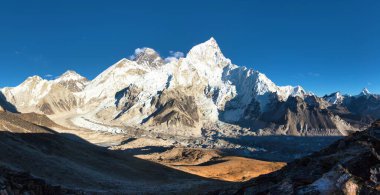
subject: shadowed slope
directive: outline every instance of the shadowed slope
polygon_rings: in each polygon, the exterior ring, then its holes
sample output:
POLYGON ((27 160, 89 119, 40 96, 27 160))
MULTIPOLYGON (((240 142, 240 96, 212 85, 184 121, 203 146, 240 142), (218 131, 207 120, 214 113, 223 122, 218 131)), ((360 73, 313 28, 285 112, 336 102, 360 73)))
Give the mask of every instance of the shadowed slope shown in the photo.
POLYGON ((0 135, 0 159, 1 165, 14 169, 28 172, 35 177, 43 179, 54 185, 59 185, 71 189, 78 189, 87 191, 120 192, 155 192, 157 191, 166 192, 197 191, 207 191, 226 185, 218 181, 214 181, 177 171, 161 165, 136 158, 121 151, 112 151, 105 148, 96 146, 89 143, 74 135, 59 134, 47 128, 42 127, 21 119, 18 115, 5 112, 0 113, 0 124, 1 128, 0 135))
POLYGON ((1 107, 6 110, 12 112, 16 112, 14 113, 18 112, 15 106, 9 102, 8 102, 6 97, 4 95, 2 91, 0 91, 0 107, 1 107))

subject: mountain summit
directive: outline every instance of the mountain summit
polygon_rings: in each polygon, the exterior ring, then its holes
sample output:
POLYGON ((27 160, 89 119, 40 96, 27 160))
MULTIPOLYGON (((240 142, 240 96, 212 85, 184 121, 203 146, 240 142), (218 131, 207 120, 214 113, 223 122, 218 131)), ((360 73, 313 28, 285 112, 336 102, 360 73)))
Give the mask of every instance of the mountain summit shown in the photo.
POLYGON ((58 83, 66 88, 72 92, 78 92, 82 91, 88 82, 87 78, 84 77, 75 72, 75 71, 70 70, 68 71, 67 71, 59 77, 52 82, 58 83))
POLYGON ((371 95, 371 94, 367 88, 366 89, 365 87, 359 95, 366 96, 371 95))
POLYGON ((132 59, 135 61, 139 64, 143 64, 148 65, 155 67, 159 66, 165 63, 164 62, 164 61, 156 51, 150 48, 142 48, 144 49, 140 49, 136 52, 136 56, 132 59))
POLYGON ((230 63, 230 61, 225 58, 215 39, 212 37, 207 41, 198 45, 193 47, 188 53, 186 57, 186 59, 190 59, 196 61, 200 61, 210 66, 216 66, 220 68, 222 68, 230 63))
POLYGON ((60 81, 77 80, 87 80, 87 79, 76 72, 72 70, 69 70, 67 71, 56 79, 55 80, 59 82, 60 81))

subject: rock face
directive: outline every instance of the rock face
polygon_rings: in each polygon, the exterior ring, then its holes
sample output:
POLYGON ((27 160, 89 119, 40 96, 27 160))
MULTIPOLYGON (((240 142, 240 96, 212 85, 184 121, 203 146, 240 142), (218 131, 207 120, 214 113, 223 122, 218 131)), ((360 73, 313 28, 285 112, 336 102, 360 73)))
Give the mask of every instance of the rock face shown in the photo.
POLYGON ((380 121, 376 121, 368 130, 354 134, 336 142, 327 148, 311 155, 294 161, 290 163, 284 168, 276 172, 256 178, 246 184, 237 194, 333 194, 379 194, 380 192, 380 137, 380 121))
POLYGON ((123 59, 110 67, 95 78, 90 81, 70 70, 55 80, 48 81, 36 76, 28 78, 25 82, 14 88, 5 88, 1 90, 7 101, 14 105, 21 112, 36 112, 52 115, 67 113, 81 117, 85 122, 72 121, 75 125, 86 128, 92 128, 88 121, 107 126, 132 127, 178 135, 200 137, 202 130, 212 129, 233 125, 236 129, 245 128, 265 134, 312 135, 346 135, 348 130, 357 130, 363 128, 380 115, 380 101, 369 93, 364 93, 359 96, 349 98, 340 94, 334 94, 321 98, 307 92, 301 86, 278 86, 260 72, 233 64, 230 59, 225 57, 214 38, 193 47, 184 58, 166 61, 161 58, 157 52, 149 48, 139 49, 132 60, 123 59))

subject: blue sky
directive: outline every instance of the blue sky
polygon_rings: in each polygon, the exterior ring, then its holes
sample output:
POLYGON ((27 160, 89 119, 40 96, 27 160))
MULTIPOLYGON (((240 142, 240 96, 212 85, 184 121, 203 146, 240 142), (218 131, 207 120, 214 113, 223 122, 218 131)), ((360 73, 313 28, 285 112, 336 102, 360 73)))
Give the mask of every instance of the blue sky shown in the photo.
POLYGON ((212 36, 216 39, 224 54, 236 64, 256 69, 264 73, 278 85, 299 85, 320 95, 338 90, 350 94, 358 94, 363 87, 368 87, 370 91, 380 93, 380 1, 351 1, 347 0, 309 1, 304 0, 294 1, 239 1, 207 0, 182 2, 178 1, 116 1, 76 0, 54 1, 50 0, 16 1, 2 1, 0 7, 0 63, 1 69, 0 86, 15 86, 31 75, 49 75, 58 76, 68 69, 72 69, 91 79, 121 58, 131 56, 137 47, 152 47, 163 56, 168 56, 170 51, 181 51, 185 53, 193 46, 207 40, 212 36))

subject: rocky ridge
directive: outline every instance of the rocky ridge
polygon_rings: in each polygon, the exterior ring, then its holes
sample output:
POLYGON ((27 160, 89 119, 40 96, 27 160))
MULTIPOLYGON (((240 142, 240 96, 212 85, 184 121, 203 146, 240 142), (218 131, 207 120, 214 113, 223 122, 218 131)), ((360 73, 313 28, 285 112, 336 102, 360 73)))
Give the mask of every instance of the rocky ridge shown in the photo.
POLYGON ((248 182, 245 185, 237 194, 331 194, 379 194, 380 188, 380 121, 376 121, 368 130, 362 132, 358 132, 334 143, 325 149, 308 156, 295 160, 282 169, 267 175, 263 175, 248 182))

